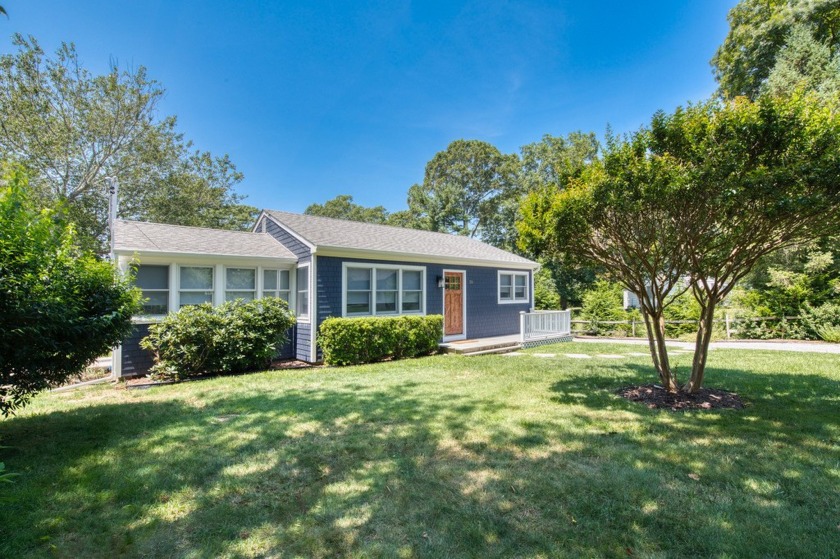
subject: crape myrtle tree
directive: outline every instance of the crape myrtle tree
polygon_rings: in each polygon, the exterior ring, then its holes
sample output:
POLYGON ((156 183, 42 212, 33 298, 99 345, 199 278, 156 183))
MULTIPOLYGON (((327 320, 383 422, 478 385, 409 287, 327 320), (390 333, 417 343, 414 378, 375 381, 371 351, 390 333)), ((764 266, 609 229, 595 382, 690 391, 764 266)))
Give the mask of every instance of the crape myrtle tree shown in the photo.
POLYGON ((672 114, 658 113, 653 119, 650 129, 650 153, 657 158, 666 154, 680 162, 694 210, 692 218, 680 227, 690 262, 693 292, 702 308, 691 375, 685 389, 694 393, 702 386, 716 308, 762 257, 782 248, 812 241, 840 230, 840 117, 834 108, 836 103, 823 103, 818 94, 812 92, 781 96, 765 95, 752 102, 743 97, 731 102, 712 101, 679 109, 672 114))
POLYGON ((678 292, 685 289, 681 281, 688 268, 689 262, 680 231, 681 218, 690 216, 692 210, 686 191, 679 162, 668 156, 650 156, 650 131, 643 130, 624 139, 608 136, 601 158, 585 168, 580 176, 561 188, 556 185, 548 185, 532 192, 523 201, 522 218, 518 224, 521 244, 525 250, 540 256, 562 259, 565 263, 586 266, 598 265, 611 278, 639 296, 640 306, 647 327, 651 357, 662 383, 669 391, 677 391, 679 387, 670 365, 665 344, 665 327, 663 311, 678 292))
POLYGON ((37 209, 30 199, 25 178, 18 169, 0 174, 0 415, 7 416, 23 405, 37 392, 63 383, 69 378, 80 373, 98 357, 120 342, 131 330, 131 315, 138 311, 139 291, 131 287, 130 279, 119 274, 114 266, 79 248, 73 227, 59 220, 59 212, 37 209))
POLYGON ((648 330, 652 359, 664 386, 671 392, 680 389, 666 356, 662 310, 679 292, 680 279, 686 277, 702 309, 691 376, 681 389, 694 393, 702 386, 715 309, 761 257, 787 246, 805 242, 837 230, 840 219, 840 120, 835 112, 811 93, 784 97, 763 96, 754 103, 743 97, 731 102, 711 101, 655 115, 650 126, 625 138, 609 140, 602 161, 592 165, 573 186, 562 192, 545 192, 529 197, 522 209, 525 216, 520 228, 524 242, 537 249, 561 252, 603 267, 613 278, 638 295, 648 330))

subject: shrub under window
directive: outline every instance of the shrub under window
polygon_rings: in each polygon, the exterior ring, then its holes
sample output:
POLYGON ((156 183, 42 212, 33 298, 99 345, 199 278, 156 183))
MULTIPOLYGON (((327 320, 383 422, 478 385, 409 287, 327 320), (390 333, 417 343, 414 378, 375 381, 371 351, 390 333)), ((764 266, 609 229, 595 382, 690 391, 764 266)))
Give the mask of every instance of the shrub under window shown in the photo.
POLYGON ((389 358, 397 359, 430 354, 436 352, 443 333, 443 317, 439 315, 422 316, 369 317, 351 318, 334 317, 326 319, 321 325, 318 339, 322 349, 325 363, 332 365, 346 365, 373 362, 389 358))

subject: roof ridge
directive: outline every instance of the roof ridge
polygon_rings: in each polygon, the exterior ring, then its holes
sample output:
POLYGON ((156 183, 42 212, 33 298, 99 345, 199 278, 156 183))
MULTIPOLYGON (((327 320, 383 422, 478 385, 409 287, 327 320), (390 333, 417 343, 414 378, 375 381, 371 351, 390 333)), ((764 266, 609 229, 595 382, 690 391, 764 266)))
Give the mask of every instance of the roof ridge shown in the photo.
POLYGON ((323 220, 335 221, 343 223, 350 223, 405 231, 418 232, 428 234, 440 235, 449 238, 455 238, 466 239, 490 246, 489 244, 473 237, 445 232, 435 231, 385 224, 373 223, 362 221, 347 219, 292 212, 288 212, 277 210, 265 209, 266 212, 284 214, 309 218, 315 218, 323 220))
POLYGON ((158 226, 172 227, 186 229, 196 230, 196 229, 208 231, 231 233, 244 233, 250 235, 263 235, 274 239, 271 235, 261 232, 237 230, 217 228, 211 227, 195 226, 154 222, 136 220, 118 219, 117 221, 129 224, 134 224, 158 226))

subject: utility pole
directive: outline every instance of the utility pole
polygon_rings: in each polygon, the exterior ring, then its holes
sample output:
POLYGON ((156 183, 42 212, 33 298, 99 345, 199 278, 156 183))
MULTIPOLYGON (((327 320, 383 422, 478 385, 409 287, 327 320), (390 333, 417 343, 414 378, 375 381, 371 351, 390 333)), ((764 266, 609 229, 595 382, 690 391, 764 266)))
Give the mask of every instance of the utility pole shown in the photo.
POLYGON ((115 258, 114 251, 115 246, 114 241, 114 230, 117 217, 118 207, 118 187, 116 179, 112 177, 107 178, 108 188, 109 211, 108 218, 108 224, 110 251, 110 258, 113 263, 115 258))

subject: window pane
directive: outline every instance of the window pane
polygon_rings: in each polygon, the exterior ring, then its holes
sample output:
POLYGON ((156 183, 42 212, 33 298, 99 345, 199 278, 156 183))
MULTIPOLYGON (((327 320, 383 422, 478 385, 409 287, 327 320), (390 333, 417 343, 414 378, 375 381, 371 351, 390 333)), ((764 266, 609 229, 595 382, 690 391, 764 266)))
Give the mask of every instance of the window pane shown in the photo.
POLYGON ((168 279, 169 273, 169 267, 162 265, 142 265, 138 267, 134 285, 142 289, 168 289, 169 285, 168 279))
POLYGON ((403 271, 403 279, 402 277, 403 284, 402 286, 403 290, 421 290, 421 271, 403 271))
POLYGON ((289 284, 290 280, 290 274, 289 270, 283 270, 279 272, 280 280, 279 284, 279 288, 283 290, 289 290, 290 288, 289 284))
POLYGON ((402 307, 403 312, 409 312, 420 311, 421 309, 420 303, 421 299, 421 292, 416 291, 403 292, 402 307))
POLYGON ((510 287, 512 284, 512 276, 509 274, 503 274, 499 276, 500 287, 510 287))
POLYGON ((515 291, 515 298, 518 299, 523 299, 523 301, 526 297, 526 291, 525 287, 516 286, 515 291))
POLYGON ((166 314, 168 311, 168 291, 143 291, 142 294, 143 298, 147 300, 142 303, 142 313, 155 315, 162 314, 166 314))
POLYGON ((370 292, 360 292, 347 292, 347 314, 371 314, 370 296, 370 292))
POLYGON ((347 270, 347 290, 371 290, 371 269, 349 268, 347 270))
POLYGON ((226 289, 231 290, 255 290, 255 270, 251 269, 228 268, 226 271, 226 289))
POLYGON ((522 287, 524 288, 526 284, 526 280, 527 280, 526 276, 520 275, 516 275, 515 278, 515 284, 517 288, 522 287))
POLYGON ((227 291, 225 297, 226 301, 232 301, 237 299, 241 299, 245 301, 250 301, 254 299, 254 291, 227 291))
POLYGON ((376 307, 377 313, 389 313, 387 312, 395 313, 397 310, 397 291, 385 291, 383 292, 377 292, 376 299, 377 299, 377 303, 376 307))
POLYGON ((277 270, 264 270, 263 289, 264 292, 273 291, 277 290, 277 270))
POLYGON ((510 300, 512 297, 512 291, 510 286, 501 286, 500 289, 500 299, 505 300, 510 300))
POLYGON ((272 295, 272 296, 276 296, 282 299, 288 303, 289 303, 290 296, 290 292, 289 290, 285 290, 272 295))
POLYGON ((180 292, 180 306, 194 305, 207 302, 212 303, 212 292, 180 292))
POLYGON ((297 303, 297 312, 298 316, 304 316, 308 315, 308 291, 298 292, 297 303))
POLYGON ((308 290, 308 285, 309 269, 307 266, 302 268, 298 268, 296 276, 297 283, 297 287, 298 291, 303 290, 308 290))
POLYGON ((181 289, 212 289, 213 283, 213 269, 205 267, 182 267, 180 270, 180 285, 181 289))
POLYGON ((377 290, 397 290, 397 270, 377 270, 376 274, 377 276, 377 290))

